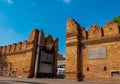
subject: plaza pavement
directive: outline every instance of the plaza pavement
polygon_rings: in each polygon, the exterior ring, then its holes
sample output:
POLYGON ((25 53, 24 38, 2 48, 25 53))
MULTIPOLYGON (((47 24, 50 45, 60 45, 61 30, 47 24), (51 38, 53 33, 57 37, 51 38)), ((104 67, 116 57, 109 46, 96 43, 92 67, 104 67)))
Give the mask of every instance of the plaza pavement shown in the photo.
POLYGON ((23 78, 0 78, 0 84, 120 84, 120 82, 105 82, 101 81, 97 82, 98 81, 82 81, 78 82, 74 81, 67 81, 63 79, 39 79, 29 78, 31 79, 23 78))

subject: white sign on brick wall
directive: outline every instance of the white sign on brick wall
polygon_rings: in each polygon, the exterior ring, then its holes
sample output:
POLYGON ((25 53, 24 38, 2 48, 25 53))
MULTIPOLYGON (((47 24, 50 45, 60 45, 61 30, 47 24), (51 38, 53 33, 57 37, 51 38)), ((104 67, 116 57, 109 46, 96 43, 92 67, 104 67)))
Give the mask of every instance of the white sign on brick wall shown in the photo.
POLYGON ((101 47, 89 48, 88 49, 88 59, 100 59, 107 58, 107 56, 106 52, 107 54, 106 50, 106 46, 99 46, 101 47))

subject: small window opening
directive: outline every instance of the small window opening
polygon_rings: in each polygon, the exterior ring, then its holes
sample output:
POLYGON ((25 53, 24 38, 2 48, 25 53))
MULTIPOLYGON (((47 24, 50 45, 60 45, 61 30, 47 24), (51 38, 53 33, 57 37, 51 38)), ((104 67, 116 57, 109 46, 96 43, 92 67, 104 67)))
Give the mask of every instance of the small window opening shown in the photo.
POLYGON ((107 67, 105 65, 104 68, 105 72, 107 69, 107 67))
POLYGON ((112 30, 112 28, 108 28, 111 30, 112 30))
POLYGON ((87 67, 87 71, 89 71, 89 67, 87 67))

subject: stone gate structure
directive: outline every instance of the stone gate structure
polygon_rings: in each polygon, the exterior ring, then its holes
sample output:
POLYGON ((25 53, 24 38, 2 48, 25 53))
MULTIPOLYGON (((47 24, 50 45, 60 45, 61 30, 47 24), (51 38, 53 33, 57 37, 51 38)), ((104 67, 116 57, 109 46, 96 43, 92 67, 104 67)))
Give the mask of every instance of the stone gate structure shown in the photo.
POLYGON ((120 28, 117 23, 116 23, 112 21, 106 23, 103 28, 95 24, 94 24, 90 27, 88 31, 85 31, 85 29, 79 25, 76 21, 72 19, 68 19, 67 24, 66 43, 66 70, 65 79, 68 80, 107 80, 107 81, 111 80, 115 80, 120 81, 120 28))
POLYGON ((57 65, 58 47, 58 39, 53 39, 51 35, 49 35, 45 37, 43 31, 41 30, 34 29, 31 33, 28 39, 28 41, 21 42, 12 44, 13 45, 4 46, 0 46, 0 76, 15 77, 34 77, 51 76, 55 76, 57 71, 57 65))

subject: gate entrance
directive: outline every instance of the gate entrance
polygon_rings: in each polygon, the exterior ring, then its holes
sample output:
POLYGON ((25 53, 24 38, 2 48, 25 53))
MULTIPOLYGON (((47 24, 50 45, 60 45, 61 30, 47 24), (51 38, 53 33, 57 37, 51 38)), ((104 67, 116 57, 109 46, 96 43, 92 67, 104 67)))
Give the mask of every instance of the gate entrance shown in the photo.
POLYGON ((54 51, 52 50, 50 51, 46 50, 42 50, 40 56, 41 54, 40 58, 40 62, 39 71, 39 77, 53 77, 54 69, 54 51))
POLYGON ((7 77, 14 77, 23 78, 21 77, 28 78, 47 77, 51 77, 56 76, 57 72, 57 66, 58 48, 58 39, 56 38, 53 39, 51 35, 45 36, 43 31, 42 30, 34 29, 31 33, 28 39, 29 40, 27 40, 23 42, 15 43, 11 45, 4 46, 0 46, 0 76, 7 77))
POLYGON ((44 40, 44 36, 41 30, 40 29, 38 40, 37 52, 36 57, 35 72, 35 77, 53 77, 57 75, 55 75, 56 73, 57 68, 56 70, 57 61, 56 63, 57 60, 54 58, 56 58, 55 55, 55 46, 54 41, 51 36, 52 35, 48 35, 44 40))

